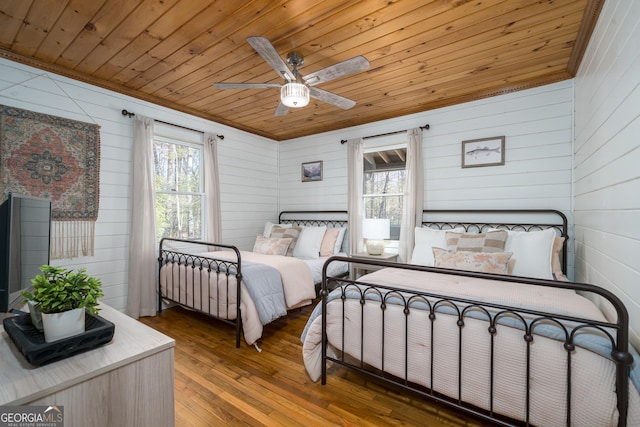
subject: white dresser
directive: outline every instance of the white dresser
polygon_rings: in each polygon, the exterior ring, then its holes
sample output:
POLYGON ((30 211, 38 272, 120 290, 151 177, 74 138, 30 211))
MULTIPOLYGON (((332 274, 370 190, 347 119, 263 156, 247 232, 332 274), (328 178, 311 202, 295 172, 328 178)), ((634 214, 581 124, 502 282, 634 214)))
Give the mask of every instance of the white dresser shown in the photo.
POLYGON ((41 367, 33 367, 26 362, 0 324, 0 405, 53 405, 64 406, 64 427, 159 426, 175 426, 174 391, 174 340, 102 303, 99 315, 115 324, 115 332, 112 341, 96 348, 41 367))

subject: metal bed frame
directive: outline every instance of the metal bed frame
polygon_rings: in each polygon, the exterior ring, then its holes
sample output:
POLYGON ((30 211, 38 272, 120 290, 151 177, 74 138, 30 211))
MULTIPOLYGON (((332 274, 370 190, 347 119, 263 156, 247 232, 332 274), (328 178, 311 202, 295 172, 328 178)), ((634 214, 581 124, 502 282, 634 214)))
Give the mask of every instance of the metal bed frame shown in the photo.
POLYGON ((329 227, 347 227, 348 221, 348 212, 343 210, 328 210, 326 211, 282 211, 279 215, 279 223, 289 224, 301 226, 321 226, 323 225, 329 227))
MULTIPOLYGON (((430 323, 424 327, 434 329, 439 306, 447 305, 458 313, 459 344, 457 357, 458 375, 458 397, 454 399, 438 393, 434 388, 433 380, 434 348, 430 347, 431 373, 431 382, 427 385, 416 384, 409 381, 407 371, 407 331, 405 327, 405 377, 400 378, 385 372, 383 356, 382 367, 372 367, 364 362, 364 355, 346 355, 340 350, 344 348, 345 333, 343 320, 342 347, 335 349, 337 356, 328 355, 327 318, 322 315, 322 385, 327 383, 327 363, 332 362, 377 379, 386 384, 396 386, 453 408, 499 425, 530 425, 530 350, 536 326, 541 323, 550 322, 561 325, 571 322, 578 322, 572 327, 562 326, 565 332, 564 347, 567 356, 566 425, 572 425, 571 398, 571 354, 576 345, 574 340, 578 332, 587 329, 595 329, 610 340, 612 351, 610 357, 616 366, 616 386, 619 426, 625 426, 627 421, 629 380, 628 375, 633 358, 629 350, 628 334, 629 322, 627 310, 621 301, 612 293, 599 287, 587 284, 539 279, 528 279, 482 273, 478 273, 363 259, 356 261, 379 267, 391 267, 419 271, 427 271, 454 275, 569 289, 596 294, 610 302, 617 312, 616 322, 600 322, 533 310, 518 308, 480 301, 401 289, 402 286, 391 288, 358 279, 354 280, 327 276, 327 266, 334 261, 355 261, 346 257, 333 257, 325 263, 321 292, 323 313, 327 313, 327 300, 330 292, 339 292, 343 306, 348 294, 359 293, 362 316, 365 304, 373 294, 383 314, 389 298, 401 299, 404 303, 405 320, 418 302, 428 308, 430 323), (478 408, 462 401, 462 357, 463 349, 462 330, 470 310, 483 312, 489 325, 487 331, 492 344, 500 318, 510 316, 521 319, 524 340, 527 344, 526 381, 526 415, 524 420, 512 420, 494 412, 494 396, 493 381, 498 367, 492 365, 490 369, 490 392, 488 409, 478 408), (528 322, 523 319, 525 315, 533 319, 528 322)), ((564 272, 566 268, 567 219, 560 211, 543 210, 424 210, 424 216, 429 218, 450 215, 469 217, 526 215, 523 218, 556 216, 552 222, 519 224, 514 222, 455 220, 423 220, 423 226, 444 230, 462 227, 471 232, 481 232, 491 228, 528 231, 549 228, 554 228, 560 236, 565 237, 562 262, 564 272)), ((364 328, 358 337, 350 336, 349 340, 360 339, 360 349, 364 348, 364 328)), ((385 355, 383 338, 381 354, 385 355)), ((494 350, 492 345, 489 356, 493 357, 494 350)), ((384 332, 384 319, 381 327, 384 332)))
MULTIPOLYGON (((163 238, 159 244, 158 267, 158 312, 162 311, 162 300, 175 303, 219 320, 235 327, 235 343, 236 349, 240 347, 242 329, 242 321, 240 304, 242 275, 242 261, 240 251, 236 246, 208 242, 167 238, 163 238), (195 276, 199 276, 199 283, 208 285, 210 277, 215 276, 218 286, 216 290, 219 296, 222 287, 226 296, 226 302, 221 306, 220 298, 215 298, 218 303, 215 307, 211 307, 211 300, 207 298, 206 308, 202 306, 203 295, 208 295, 208 291, 201 288, 195 289, 195 276), (212 258, 196 253, 212 251, 212 248, 227 249, 235 253, 237 261, 232 261, 212 258), (186 267, 184 274, 178 274, 178 281, 166 284, 167 292, 162 293, 162 266, 178 271, 186 267), (230 320, 226 308, 229 304, 229 294, 233 289, 237 295, 235 316, 235 320, 230 320), (182 245, 202 248, 193 252, 186 252, 165 247, 167 245, 182 245), (182 299, 181 287, 186 286, 186 274, 191 275, 190 299, 186 297, 188 291, 182 299), (196 307, 195 294, 200 295, 200 306, 196 307)), ((279 223, 283 223, 302 226, 314 226, 325 225, 329 227, 346 227, 347 221, 347 211, 283 211, 278 215, 279 223)))
MULTIPOLYGON (((242 323, 240 303, 242 274, 242 264, 240 250, 234 246, 179 239, 162 238, 159 245, 158 270, 158 312, 162 312, 162 304, 163 300, 176 303, 180 305, 207 315, 234 326, 236 331, 235 341, 236 348, 240 347, 242 323), (232 250, 237 258, 237 262, 212 258, 194 253, 187 253, 163 247, 170 242, 193 245, 207 251, 212 247, 232 250), (212 276, 216 277, 217 307, 211 307, 211 299, 206 297, 206 310, 203 306, 203 299, 205 292, 201 287, 196 290, 194 277, 199 276, 199 284, 208 284, 212 276), (176 272, 179 281, 166 284, 167 292, 162 293, 162 266, 176 272), (227 308, 229 304, 229 292, 234 286, 237 297, 235 319, 229 321, 227 308), (183 299, 181 289, 187 282, 186 274, 191 276, 190 301, 188 297, 189 292, 185 291, 183 299), (223 308, 227 314, 223 314, 220 299, 221 286, 225 289, 226 301, 223 308), (200 294, 200 306, 196 307, 195 295, 200 294), (182 272, 183 266, 188 269, 182 272)), ((208 289, 205 295, 209 295, 208 289)))

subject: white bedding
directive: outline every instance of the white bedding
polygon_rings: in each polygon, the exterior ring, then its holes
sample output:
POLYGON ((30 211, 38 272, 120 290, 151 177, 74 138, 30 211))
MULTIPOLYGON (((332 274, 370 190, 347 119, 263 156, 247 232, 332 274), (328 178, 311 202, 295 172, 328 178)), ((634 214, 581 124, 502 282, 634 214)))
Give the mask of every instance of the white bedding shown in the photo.
MULTIPOLYGON (((225 274, 207 274, 206 270, 202 271, 196 269, 194 274, 189 267, 186 273, 184 268, 180 269, 173 267, 169 264, 162 267, 161 274, 162 293, 175 301, 189 307, 229 320, 235 320, 237 299, 235 291, 236 287, 235 275, 230 277, 231 284, 228 288, 232 291, 227 296, 227 278, 225 274), (167 289, 167 283, 180 283, 180 289, 175 291, 171 288, 167 289), (198 291, 191 294, 192 287, 198 291), (199 289, 203 290, 202 296, 199 289)), ((263 254, 241 251, 241 257, 242 261, 265 264, 277 269, 281 276, 287 310, 310 304, 316 295, 315 288, 311 271, 305 262, 299 259, 285 256, 263 254)), ((241 310, 243 333, 246 342, 251 345, 261 338, 263 330, 256 307, 249 294, 244 283, 241 283, 241 310)), ((215 252, 199 253, 198 255, 218 259, 236 261, 235 253, 228 251, 217 251, 215 252)))
MULTIPOLYGON (((573 313, 578 316, 606 321, 599 309, 588 300, 573 291, 441 274, 388 268, 370 274, 359 279, 372 283, 402 283, 402 287, 448 294, 465 295, 478 300, 490 300, 527 307, 536 306, 555 313, 573 313)), ((384 358, 384 371, 400 378, 405 378, 405 316, 400 305, 388 304, 384 318, 384 356, 381 341, 383 326, 380 303, 373 301, 362 306, 359 300, 347 299, 344 308, 345 337, 358 337, 345 340, 344 352, 359 359, 364 345, 364 363, 381 369, 384 358), (361 307, 364 307, 364 342, 360 343, 361 307)), ((424 385, 453 398, 458 398, 458 376, 459 328, 456 324, 457 317, 443 313, 437 314, 436 327, 434 334, 433 383, 430 382, 431 336, 427 311, 413 309, 407 318, 409 331, 407 376, 409 381, 424 385)), ((589 350, 578 348, 572 355, 572 418, 574 426, 616 426, 615 371, 613 362, 589 350)), ((561 342, 536 335, 531 346, 532 369, 530 374, 531 410, 531 424, 553 426, 566 424, 565 405, 566 382, 564 376, 567 355, 561 342)), ((512 418, 524 419, 526 346, 522 330, 499 325, 495 338, 494 411, 512 418)), ((489 353, 490 343, 486 320, 466 318, 463 330, 462 399, 483 409, 489 406, 489 353)), ((321 374, 321 316, 310 319, 303 341, 303 359, 309 376, 316 382, 321 374)), ((343 314, 342 302, 338 297, 327 304, 327 334, 331 350, 342 347, 343 314)), ((628 426, 640 426, 640 396, 630 382, 628 426)))
MULTIPOLYGON (((303 260, 307 263, 312 273, 314 284, 320 284, 322 281, 322 272, 324 264, 330 257, 321 257, 316 259, 307 259, 303 260)), ((343 274, 347 272, 349 266, 347 262, 337 262, 337 261, 329 264, 327 272, 327 275, 333 277, 339 277, 343 274)), ((339 253, 334 256, 348 256, 343 253, 339 253)))

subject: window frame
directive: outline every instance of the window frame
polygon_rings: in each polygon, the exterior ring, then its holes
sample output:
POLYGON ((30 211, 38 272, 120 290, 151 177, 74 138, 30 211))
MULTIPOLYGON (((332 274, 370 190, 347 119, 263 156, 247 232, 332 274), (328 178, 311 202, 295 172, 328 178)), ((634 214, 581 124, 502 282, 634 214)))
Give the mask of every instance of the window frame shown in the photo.
MULTIPOLYGON (((197 151, 199 155, 198 187, 198 191, 162 190, 154 187, 154 198, 156 205, 153 209, 157 209, 158 200, 157 195, 182 196, 196 196, 200 197, 200 225, 201 235, 197 238, 192 238, 193 240, 204 241, 207 234, 206 214, 206 200, 204 176, 204 139, 202 133, 194 131, 180 129, 174 126, 154 126, 153 139, 153 144, 160 143, 179 145, 197 151)), ((158 231, 158 224, 156 224, 156 238, 158 242, 164 237, 175 237, 173 236, 159 236, 158 231)), ((155 169, 156 165, 154 161, 154 176, 157 176, 155 169)))
MULTIPOLYGON (((382 140, 366 144, 363 151, 364 155, 372 153, 392 150, 401 148, 406 150, 407 146, 407 142, 403 140, 401 142, 396 139, 392 142, 387 138, 379 138, 382 140)), ((373 171, 365 171, 364 166, 368 160, 364 159, 363 167, 362 198, 363 208, 362 217, 366 218, 366 200, 373 197, 399 197, 403 198, 405 194, 404 187, 401 192, 387 193, 366 193, 365 179, 365 175, 373 171)), ((398 239, 392 238, 387 241, 387 247, 396 247, 399 241, 399 230, 398 232, 398 239)), ((404 169, 392 169, 382 170, 379 172, 384 172, 394 170, 405 170, 405 181, 404 185, 406 186, 406 157, 405 159, 404 164, 404 169)), ((402 210, 403 203, 401 203, 401 208, 402 210)))

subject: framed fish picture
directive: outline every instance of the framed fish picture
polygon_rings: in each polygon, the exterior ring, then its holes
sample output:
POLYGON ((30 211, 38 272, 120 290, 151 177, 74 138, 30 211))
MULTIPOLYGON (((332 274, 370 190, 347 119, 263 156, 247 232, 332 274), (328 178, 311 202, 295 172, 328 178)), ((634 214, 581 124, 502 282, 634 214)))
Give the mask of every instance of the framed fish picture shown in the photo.
POLYGON ((505 165, 505 136, 462 141, 462 168, 505 165))

